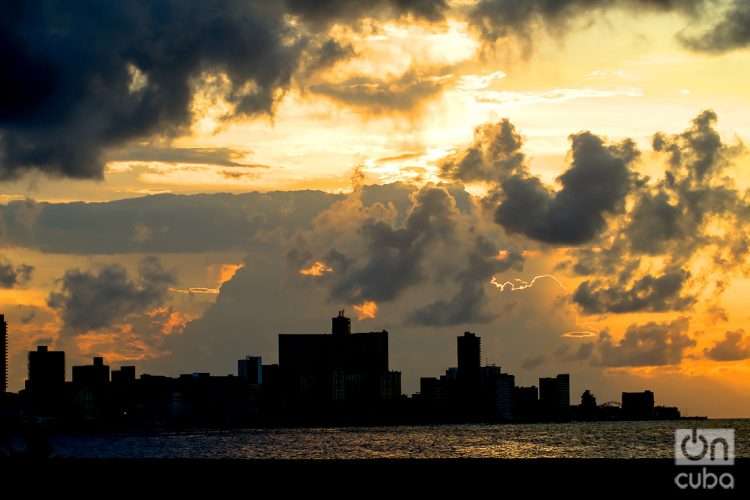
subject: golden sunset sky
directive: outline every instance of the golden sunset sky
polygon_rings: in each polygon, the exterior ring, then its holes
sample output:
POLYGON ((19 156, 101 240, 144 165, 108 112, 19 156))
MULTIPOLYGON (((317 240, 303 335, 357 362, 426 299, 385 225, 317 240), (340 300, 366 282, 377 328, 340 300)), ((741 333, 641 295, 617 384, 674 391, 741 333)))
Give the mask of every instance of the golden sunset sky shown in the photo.
MULTIPOLYGON (((333 40, 338 55, 323 65, 311 48, 297 59, 288 80, 272 88, 272 104, 259 112, 245 113, 237 96, 260 95, 261 76, 248 77, 230 61, 208 64, 213 52, 186 74, 187 109, 180 119, 164 119, 126 134, 90 132, 91 123, 128 122, 119 106, 110 114, 95 98, 69 114, 88 113, 85 118, 66 118, 51 144, 97 142, 101 175, 63 172, 51 160, 10 162, 10 142, 0 144, 3 266, 18 277, 0 289, 0 309, 10 324, 10 391, 23 387, 26 351, 43 342, 68 351, 68 367, 102 353, 110 364, 138 364, 139 371, 231 373, 236 359, 255 352, 275 361, 275 333, 324 330, 334 311, 346 307, 360 328, 391 331, 391 366, 403 373, 406 392, 416 392, 419 376, 435 375, 454 363, 455 336, 469 329, 482 335, 484 362, 499 364, 526 385, 555 372, 571 372, 573 403, 584 389, 592 387, 600 402, 619 399, 620 391, 654 389, 658 403, 680 406, 687 415, 746 416, 750 413, 750 263, 743 238, 750 233, 750 158, 742 146, 750 139, 749 41, 706 46, 694 41, 723 23, 734 2, 691 2, 697 10, 643 7, 635 0, 587 10, 571 0, 561 19, 540 9, 513 23, 506 36, 489 38, 475 19, 481 3, 501 21, 506 2, 462 0, 436 4, 439 16, 394 7, 398 2, 374 2, 371 9, 356 7, 328 19, 291 7, 283 15, 258 8, 261 19, 277 15, 285 29, 310 36, 309 48, 333 40), (611 147, 631 138, 640 154, 627 167, 648 188, 632 187, 615 206, 599 209, 606 224, 584 238, 542 238, 537 230, 492 214, 509 196, 503 179, 450 176, 447 164, 457 163, 478 140, 476 128, 507 119, 522 139, 526 179, 536 178, 552 197, 564 188, 560 176, 577 164, 571 148, 571 135, 589 131, 611 147), (723 146, 715 177, 692 190, 732 188, 737 196, 693 225, 689 194, 669 191, 672 206, 682 207, 681 232, 658 250, 636 251, 645 233, 628 232, 644 189, 654 195, 671 172, 669 150, 654 151, 654 133, 677 137, 708 109, 723 146), (366 227, 376 219, 413 243, 394 249, 396 259, 414 259, 421 271, 394 290, 367 282, 377 251, 366 227), (418 246, 424 221, 408 215, 429 204, 429 190, 463 193, 449 196, 456 237, 418 246), (248 205, 235 198, 168 199, 176 208, 160 209, 164 194, 195 195, 294 192, 317 190, 335 197, 318 202, 260 197, 248 205), (481 234, 489 243, 496 272, 477 275, 476 286, 466 281, 476 249, 466 246, 481 234), (441 299, 446 310, 473 292, 482 296, 466 310, 441 320, 422 320, 414 311, 441 299), (656 303, 659 284, 645 285, 679 270, 688 276, 671 296, 656 303), (582 262, 585 255, 614 255, 617 262, 583 274, 564 262, 582 262), (99 304, 110 315, 96 322, 79 319, 73 306, 99 304), (578 293, 583 282, 600 284, 599 305, 586 308, 578 293), (330 250, 335 249, 354 261, 347 276, 330 250), (161 271, 143 269, 147 257, 158 257, 161 271), (21 264, 34 267, 29 276, 22 276, 21 264), (625 307, 616 293, 630 294, 625 307), (172 278, 150 278, 163 271, 172 278)), ((126 99, 151 99, 149 92, 168 80, 170 59, 148 63, 123 56, 119 80, 126 99)), ((0 136, 49 141, 46 130, 30 136, 28 123, 10 112, 0 118, 0 136)), ((228 52, 236 51, 234 35, 213 44, 228 52)), ((81 95, 100 93, 93 77, 86 80, 81 95)), ((703 146, 686 140, 680 161, 703 146)), ((533 220, 536 212, 522 211, 512 217, 533 220)), ((244 58, 268 48, 253 43, 244 58)))

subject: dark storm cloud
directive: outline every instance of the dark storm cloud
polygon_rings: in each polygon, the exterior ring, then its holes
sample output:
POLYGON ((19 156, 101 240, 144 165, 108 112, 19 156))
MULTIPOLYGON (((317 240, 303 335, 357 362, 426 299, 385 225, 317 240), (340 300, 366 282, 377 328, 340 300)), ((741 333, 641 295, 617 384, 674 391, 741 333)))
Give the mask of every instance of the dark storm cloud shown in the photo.
POLYGON ((638 366, 654 366, 679 364, 683 359, 685 350, 695 345, 695 341, 687 335, 689 321, 684 317, 669 323, 656 323, 652 322, 641 325, 632 325, 628 327, 623 338, 618 342, 613 340, 608 332, 602 332, 596 344, 594 352, 594 363, 599 365, 613 367, 638 366))
POLYGON ((695 304, 696 298, 682 293, 691 273, 681 269, 672 269, 658 276, 647 275, 637 280, 630 286, 617 283, 608 283, 597 280, 581 282, 573 296, 573 301, 587 314, 645 312, 681 311, 695 304))
POLYGON ((313 24, 326 24, 332 22, 350 22, 362 17, 389 15, 398 17, 403 16, 411 16, 431 21, 438 21, 442 19, 444 13, 447 8, 446 0, 285 0, 290 12, 313 24))
POLYGON ((294 231, 308 226, 315 216, 343 197, 317 191, 294 192, 282 192, 233 194, 176 195, 168 194, 98 203, 36 203, 32 201, 15 201, 0 207, 0 232, 5 243, 52 253, 94 254, 107 254, 137 252, 202 252, 245 248, 261 233, 281 228, 287 231, 294 231))
POLYGON ((700 35, 694 36, 680 36, 681 40, 688 48, 698 51, 718 53, 745 48, 750 44, 750 3, 746 0, 733 0, 730 6, 720 20, 700 35))
POLYGON ((663 176, 653 179, 641 178, 631 192, 629 211, 614 217, 597 242, 596 248, 584 247, 570 251, 571 260, 562 262, 558 267, 569 269, 579 275, 600 276, 580 284, 573 298, 585 313, 683 310, 692 306, 698 298, 699 291, 688 292, 688 276, 684 269, 694 269, 691 263, 698 254, 705 255, 715 264, 704 267, 691 280, 693 284, 702 283, 704 288, 713 281, 720 295, 726 275, 743 268, 750 243, 750 213, 747 193, 738 191, 728 170, 744 149, 741 144, 731 145, 723 142, 716 129, 717 114, 709 110, 699 113, 685 132, 675 134, 656 133, 653 142, 654 149, 666 160, 663 176), (661 258, 664 263, 661 271, 651 272, 641 265, 654 257, 661 258))
POLYGON ((404 111, 410 111, 418 107, 429 99, 439 94, 455 80, 448 71, 424 72, 412 69, 397 77, 380 79, 367 76, 356 76, 340 82, 324 82, 311 85, 307 90, 329 98, 339 103, 358 108, 370 113, 380 113, 404 111))
POLYGON ((485 310, 486 300, 485 291, 490 280, 495 274, 511 269, 520 271, 523 267, 524 257, 518 252, 510 252, 503 259, 498 259, 499 249, 493 243, 483 236, 478 236, 464 266, 457 262, 457 266, 460 271, 455 275, 455 281, 459 284, 459 288, 455 295, 447 300, 438 300, 418 309, 411 314, 408 321, 413 324, 432 326, 439 326, 458 325, 472 323, 485 323, 494 319, 497 315, 485 310))
POLYGON ((360 264, 353 266, 347 273, 332 273, 333 284, 331 291, 332 297, 355 302, 366 300, 392 300, 404 289, 421 281, 424 276, 424 259, 431 246, 438 242, 446 242, 454 239, 457 224, 458 212, 454 198, 443 188, 428 186, 419 191, 414 198, 414 204, 402 227, 395 227, 391 224, 381 220, 365 221, 360 230, 366 245, 365 260, 360 264))
POLYGON ((14 265, 4 257, 0 257, 0 288, 14 288, 20 285, 24 285, 29 282, 34 271, 34 267, 27 264, 14 265))
POLYGON ((712 0, 526 0, 521 2, 514 0, 481 0, 469 11, 469 20, 485 40, 492 42, 499 39, 510 37, 516 37, 529 44, 536 28, 541 27, 553 33, 561 34, 573 28, 583 26, 592 20, 594 15, 613 8, 623 8, 633 11, 678 12, 692 16, 698 14, 704 6, 716 3, 712 0))
POLYGON ((726 331, 724 339, 718 341, 710 348, 704 349, 704 353, 707 358, 717 361, 733 361, 742 360, 750 358, 750 336, 745 335, 744 330, 726 331))
POLYGON ((430 20, 440 19, 445 6, 442 1, 407 2, 399 0, 371 2, 291 0, 287 3, 258 0, 209 0, 196 3, 171 0, 151 0, 143 2, 115 2, 37 0, 5 2, 0 17, 0 51, 4 56, 0 80, 0 178, 14 178, 29 169, 75 178, 101 178, 106 150, 155 135, 170 136, 180 132, 192 121, 192 97, 206 75, 226 75, 226 99, 235 106, 235 116, 249 116, 270 112, 300 69, 302 77, 351 54, 344 46, 327 40, 325 33, 332 22, 354 22, 359 17, 387 17, 407 15, 430 20), (299 16, 303 22, 292 23, 289 16, 299 16))
POLYGON ((247 152, 223 148, 186 148, 151 146, 130 146, 109 152, 106 156, 106 161, 137 162, 154 162, 216 165, 228 167, 245 167, 268 168, 267 166, 243 162, 242 158, 246 156, 247 152))
POLYGON ((680 207, 670 202, 669 195, 664 191, 660 190, 653 194, 647 192, 639 199, 631 214, 630 224, 626 228, 626 234, 631 244, 633 250, 639 253, 656 254, 664 251, 666 241, 684 237, 685 233, 680 225, 682 215, 680 207))
POLYGON ((50 173, 80 178, 101 177, 103 149, 156 133, 168 133, 188 124, 191 118, 190 104, 197 80, 205 73, 225 73, 231 82, 227 98, 236 105, 238 114, 249 115, 270 111, 278 93, 289 85, 306 41, 285 22, 283 9, 277 3, 246 0, 212 0, 195 4, 169 0, 142 2, 64 2, 39 0, 5 5, 0 23, 0 46, 5 57, 0 82, 0 175, 10 178, 31 167, 50 173))
POLYGON ((175 281, 175 277, 171 272, 164 269, 156 257, 146 257, 141 261, 137 277, 132 279, 124 267, 117 265, 108 265, 94 271, 84 271, 73 269, 66 271, 60 281, 60 291, 50 293, 47 304, 60 314, 66 331, 73 334, 110 327, 115 323, 121 322, 130 315, 141 315, 151 308, 161 305, 167 297, 168 289, 175 281))
POLYGON ((485 200, 487 204, 497 203, 495 219, 508 233, 519 233, 543 243, 577 245, 590 241, 606 228, 605 215, 623 212, 625 198, 637 182, 631 167, 639 154, 633 142, 628 140, 615 144, 608 144, 601 138, 589 132, 584 132, 570 136, 572 162, 568 169, 557 179, 562 188, 555 192, 545 186, 539 178, 530 174, 523 151, 523 137, 508 120, 504 119, 496 124, 487 124, 476 128, 472 144, 445 158, 438 164, 443 178, 464 182, 483 181, 493 184, 494 188, 485 200))
POLYGON ((522 151, 523 139, 512 123, 506 118, 496 124, 492 123, 481 125, 475 129, 473 142, 470 146, 455 153, 443 159, 439 164, 441 176, 448 179, 464 182, 483 181, 496 182, 506 178, 513 173, 525 173, 525 157, 522 151))
MULTIPOLYGON (((310 190, 303 191, 231 194, 174 195, 165 194, 97 203, 38 203, 31 200, 13 201, 0 206, 0 240, 5 244, 53 253, 80 254, 111 254, 137 252, 151 253, 166 252, 186 253, 244 249, 258 241, 263 234, 272 231, 292 233, 307 228, 318 215, 340 200, 345 196, 310 190)), ((398 222, 404 221, 412 205, 410 197, 415 189, 413 185, 396 183, 362 187, 361 196, 365 207, 380 204, 393 205, 398 212, 398 222)), ((459 210, 466 213, 470 204, 469 194, 455 187, 447 187, 459 210)))
POLYGON ((546 188, 538 178, 520 174, 510 176, 501 182, 502 198, 494 219, 510 233, 519 233, 536 240, 548 243, 574 245, 588 242, 597 236, 606 226, 605 215, 622 212, 624 201, 634 182, 631 166, 639 154, 633 142, 628 140, 618 144, 606 144, 603 139, 589 132, 584 132, 572 136, 572 164, 558 179, 562 187, 559 191, 553 192, 546 188))

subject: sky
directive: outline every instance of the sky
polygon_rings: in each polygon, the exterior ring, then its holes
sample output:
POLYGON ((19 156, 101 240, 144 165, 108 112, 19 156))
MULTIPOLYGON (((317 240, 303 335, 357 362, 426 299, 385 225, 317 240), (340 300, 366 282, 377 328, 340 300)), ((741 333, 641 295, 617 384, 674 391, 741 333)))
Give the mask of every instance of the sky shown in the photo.
POLYGON ((275 363, 278 332, 328 332, 332 315, 345 308, 356 331, 389 330, 391 369, 401 371, 405 393, 416 392, 420 376, 436 376, 455 363, 455 338, 468 329, 482 336, 482 360, 515 374, 518 384, 535 385, 539 377, 570 372, 573 403, 588 388, 603 402, 619 400, 620 392, 653 389, 658 404, 679 406, 684 414, 733 417, 750 415, 750 259, 749 91, 743 69, 750 64, 750 3, 746 0, 466 0, 286 1, 214 0, 198 3, 161 0, 104 6, 39 0, 6 5, 0 21, 0 45, 5 55, 0 74, 0 309, 9 324, 9 390, 23 388, 27 352, 39 344, 66 350, 68 368, 101 354, 111 366, 136 365, 141 373, 233 373, 237 359, 253 353, 275 363))

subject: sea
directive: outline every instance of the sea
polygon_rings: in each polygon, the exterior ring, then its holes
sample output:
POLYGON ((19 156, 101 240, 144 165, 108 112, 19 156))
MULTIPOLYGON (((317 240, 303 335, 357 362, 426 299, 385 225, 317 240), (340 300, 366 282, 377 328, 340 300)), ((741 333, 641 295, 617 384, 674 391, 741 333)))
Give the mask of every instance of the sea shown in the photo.
POLYGON ((712 419, 708 420, 596 422, 583 422, 544 424, 454 425, 373 427, 255 429, 176 432, 81 435, 55 435, 51 437, 52 456, 63 458, 102 458, 255 459, 393 459, 520 458, 674 458, 675 429, 735 429, 735 457, 750 458, 750 419, 732 420, 712 419))

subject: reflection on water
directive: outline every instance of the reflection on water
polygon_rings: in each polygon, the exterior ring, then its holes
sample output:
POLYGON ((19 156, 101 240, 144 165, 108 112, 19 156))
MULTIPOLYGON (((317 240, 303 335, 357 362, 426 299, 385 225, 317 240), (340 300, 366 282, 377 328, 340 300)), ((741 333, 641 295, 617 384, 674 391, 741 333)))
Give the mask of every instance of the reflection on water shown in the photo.
POLYGON ((708 421, 617 422, 553 424, 474 425, 363 428, 307 429, 251 429, 235 431, 216 431, 173 433, 152 435, 58 436, 52 442, 55 455, 65 457, 201 458, 325 458, 346 459, 382 458, 521 458, 563 457, 572 458, 672 458, 675 428, 736 428, 736 453, 738 457, 750 457, 750 420, 712 420, 708 421))

